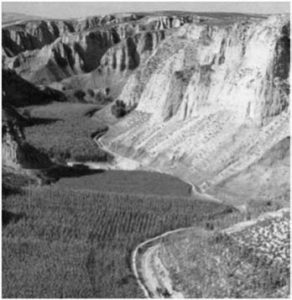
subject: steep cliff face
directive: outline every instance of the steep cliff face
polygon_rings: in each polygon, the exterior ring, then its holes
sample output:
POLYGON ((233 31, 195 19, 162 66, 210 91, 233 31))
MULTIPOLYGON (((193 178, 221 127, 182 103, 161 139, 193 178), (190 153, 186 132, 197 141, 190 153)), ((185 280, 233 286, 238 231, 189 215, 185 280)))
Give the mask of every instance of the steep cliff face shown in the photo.
POLYGON ((39 49, 46 45, 50 44, 58 38, 62 34, 66 32, 74 32, 74 27, 69 23, 61 21, 40 21, 37 20, 33 21, 29 21, 22 24, 13 25, 6 27, 2 30, 2 46, 4 51, 6 55, 11 57, 16 55, 24 51, 29 50, 39 49))
POLYGON ((156 51, 136 73, 130 76, 119 98, 129 104, 138 103, 136 111, 120 122, 103 137, 101 142, 113 150, 136 159, 147 167, 151 167, 175 174, 195 184, 202 190, 208 190, 247 168, 258 161, 267 151, 289 135, 289 97, 290 43, 288 18, 284 16, 273 16, 266 19, 258 18, 239 18, 221 21, 214 19, 181 27, 178 32, 167 38, 159 45, 156 51))
POLYGON ((61 20, 31 20, 4 25, 2 32, 2 46, 4 51, 7 56, 11 57, 25 51, 39 49, 46 45, 50 44, 60 37, 72 34, 73 33, 78 34, 91 31, 94 32, 97 28, 109 29, 113 30, 123 39, 128 37, 133 34, 147 30, 158 30, 176 28, 186 23, 189 23, 193 21, 192 15, 188 16, 154 16, 150 17, 145 14, 119 14, 115 15, 97 16, 79 19, 61 20))
POLYGON ((110 48, 103 57, 101 61, 101 66, 109 70, 116 69, 122 71, 126 69, 130 70, 134 70, 139 66, 140 62, 148 58, 157 47, 160 42, 165 38, 165 31, 161 30, 156 31, 152 31, 142 32, 135 35, 127 38, 120 43, 115 47, 110 48))
POLYGON ((176 114, 179 119, 185 119, 196 116, 198 112, 209 104, 216 110, 220 108, 227 108, 236 112, 238 117, 242 119, 248 116, 259 121, 263 118, 277 114, 276 106, 280 106, 280 111, 284 110, 288 102, 287 92, 289 60, 289 34, 283 18, 273 18, 266 20, 243 21, 227 25, 223 24, 213 25, 199 24, 183 27, 177 35, 170 38, 159 48, 155 56, 150 59, 145 67, 139 71, 124 89, 121 98, 127 101, 139 102, 138 108, 142 111, 155 112, 155 117, 161 118, 166 105, 172 105, 172 101, 164 103, 168 93, 172 95, 172 86, 171 81, 181 76, 182 85, 187 85, 186 90, 176 101, 179 105, 179 110, 176 114), (156 97, 161 90, 164 97, 156 97), (266 105, 267 101, 272 102, 274 106, 266 105))
POLYGON ((59 81, 70 76, 91 71, 98 67, 103 54, 111 47, 120 41, 118 34, 113 30, 97 30, 94 32, 89 32, 80 34, 68 35, 63 36, 55 40, 52 44, 44 46, 39 50, 27 51, 19 54, 15 57, 11 58, 6 58, 6 64, 8 68, 13 69, 24 78, 36 84, 48 84, 54 81, 59 81))
POLYGON ((38 87, 25 80, 18 75, 14 71, 2 69, 2 103, 12 105, 16 107, 21 107, 31 105, 47 104, 53 101, 65 101, 66 99, 63 93, 54 89, 48 87, 40 86, 38 87))
POLYGON ((11 57, 28 50, 40 49, 44 46, 52 43, 58 38, 75 33, 77 34, 103 26, 122 22, 124 18, 118 19, 113 16, 106 16, 104 17, 95 17, 78 20, 73 19, 71 20, 44 20, 40 21, 38 20, 26 21, 15 25, 5 26, 2 30, 3 39, 2 40, 2 44, 5 54, 11 57))
POLYGON ((21 121, 21 117, 12 107, 5 106, 2 110, 2 164, 4 169, 8 167, 8 168, 16 170, 25 169, 32 169, 47 168, 52 165, 51 161, 47 156, 36 149, 30 145, 25 141, 25 137, 22 130, 21 121))
POLYGON ((53 44, 45 46, 40 50, 28 51, 20 54, 13 58, 7 58, 6 63, 9 68, 13 69, 21 76, 27 80, 36 84, 49 84, 56 81, 60 81, 64 89, 77 89, 110 87, 112 91, 116 90, 115 95, 118 95, 127 79, 128 75, 147 59, 155 50, 161 41, 165 38, 166 34, 164 30, 156 31, 148 31, 139 33, 119 41, 119 37, 115 31, 96 31, 92 33, 71 36, 71 39, 65 37, 57 39, 53 44), (88 73, 89 69, 94 71, 88 73))
MULTIPOLYGON (((55 81, 60 81, 75 75, 86 74, 99 68, 93 75, 99 78, 91 80, 91 87, 101 88, 98 86, 92 86, 92 82, 100 83, 99 76, 104 77, 105 70, 108 74, 114 70, 133 70, 153 52, 159 43, 166 35, 165 31, 193 21, 193 17, 163 16, 153 16, 129 14, 121 16, 117 15, 113 16, 95 17, 77 20, 59 21, 30 21, 11 26, 6 26, 3 30, 3 38, 2 42, 5 58, 4 66, 13 69, 24 78, 36 84, 48 84, 55 81)), ((75 78, 74 82, 79 81, 75 78)))

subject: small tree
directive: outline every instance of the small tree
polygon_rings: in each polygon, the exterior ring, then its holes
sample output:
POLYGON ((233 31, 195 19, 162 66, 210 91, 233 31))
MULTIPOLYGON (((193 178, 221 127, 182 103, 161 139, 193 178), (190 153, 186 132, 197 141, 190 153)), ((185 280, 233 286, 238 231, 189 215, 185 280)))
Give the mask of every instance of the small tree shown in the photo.
POLYGON ((105 93, 108 97, 110 93, 110 88, 108 86, 105 90, 105 93))
POLYGON ((30 111, 28 109, 24 109, 22 113, 23 116, 27 118, 30 118, 31 116, 30 111))
POLYGON ((88 89, 87 92, 90 97, 94 97, 95 94, 93 90, 92 89, 88 89))
POLYGON ((75 91, 74 95, 79 101, 83 101, 86 94, 85 93, 83 90, 79 90, 75 91))
POLYGON ((127 111, 126 112, 126 107, 125 103, 121 100, 116 100, 115 104, 112 105, 111 110, 112 114, 116 117, 119 118, 125 116, 127 111))

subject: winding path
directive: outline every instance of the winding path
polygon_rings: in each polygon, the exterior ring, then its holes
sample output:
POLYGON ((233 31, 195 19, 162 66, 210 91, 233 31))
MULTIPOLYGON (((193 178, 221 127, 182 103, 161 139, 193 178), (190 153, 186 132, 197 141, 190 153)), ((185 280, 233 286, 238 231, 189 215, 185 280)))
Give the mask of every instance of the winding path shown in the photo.
MULTIPOLYGON (((107 147, 100 141, 101 136, 98 137, 93 139, 99 148, 115 157, 116 161, 116 165, 111 165, 113 166, 109 168, 111 169, 119 169, 130 170, 142 168, 143 166, 142 164, 134 160, 127 158, 123 157, 112 151, 107 147)), ((193 183, 187 180, 183 179, 180 179, 187 183, 191 186, 191 194, 195 199, 200 200, 215 202, 219 203, 223 203, 222 201, 206 193, 198 192, 197 189, 193 183)), ((161 173, 168 174, 163 172, 158 169, 155 169, 149 168, 149 170, 161 173)), ((171 174, 169 174, 173 176, 175 175, 171 174)))
MULTIPOLYGON (((185 228, 181 228, 169 231, 153 238, 148 239, 137 246, 132 253, 131 264, 132 269, 137 281, 145 296, 145 297, 150 298, 155 297, 155 298, 163 296, 157 291, 156 287, 157 288, 166 289, 166 286, 171 283, 171 279, 167 277, 167 283, 161 285, 156 279, 151 276, 151 270, 147 269, 149 266, 149 259, 153 253, 155 256, 155 251, 159 240, 169 235, 191 229, 191 227, 187 227, 185 228), (140 271, 137 266, 139 262, 139 255, 141 255, 141 262, 142 268, 140 271)), ((183 294, 173 291, 168 290, 168 294, 177 298, 183 298, 183 294)))

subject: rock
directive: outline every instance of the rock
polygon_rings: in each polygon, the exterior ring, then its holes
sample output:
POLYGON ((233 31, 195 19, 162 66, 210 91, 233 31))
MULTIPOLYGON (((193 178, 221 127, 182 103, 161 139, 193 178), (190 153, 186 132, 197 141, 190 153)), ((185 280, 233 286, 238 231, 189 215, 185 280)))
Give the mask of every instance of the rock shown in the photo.
MULTIPOLYGON (((133 70, 153 52, 166 35, 165 30, 179 26, 187 22, 192 22, 192 18, 165 16, 157 16, 149 18, 148 16, 131 14, 132 15, 95 17, 76 20, 60 21, 43 20, 43 21, 34 20, 15 25, 7 26, 3 29, 3 46, 5 58, 5 67, 14 70, 24 78, 35 84, 48 84, 68 78, 74 75, 81 75, 96 70, 91 76, 94 82, 94 77, 115 71, 133 70)), ((90 88, 100 88, 100 85, 94 87, 91 83, 90 88)))
POLYGON ((2 131, 2 164, 4 169, 8 167, 15 170, 26 169, 38 169, 51 167, 52 163, 48 157, 48 156, 33 147, 26 142, 25 139, 20 120, 19 114, 12 109, 7 107, 3 108, 2 131))
MULTIPOLYGON (((79 89, 99 91, 109 87, 111 99, 119 99, 134 110, 114 125, 101 139, 102 143, 112 151, 138 161, 146 168, 152 168, 175 175, 193 184, 206 193, 219 193, 222 198, 230 200, 235 194, 241 202, 240 181, 246 188, 259 185, 258 191, 263 191, 268 184, 261 179, 265 168, 260 160, 277 145, 284 146, 281 142, 290 136, 289 125, 290 27, 288 15, 252 16, 240 14, 206 14, 163 12, 162 13, 113 15, 72 20, 29 20, 3 28, 4 66, 14 70, 18 75, 32 83, 49 85, 69 94, 79 89)), ((272 154, 268 179, 277 182, 276 177, 283 173, 282 187, 286 190, 289 181, 286 161, 272 154)), ((259 196, 252 187, 247 197, 259 196)), ((97 117, 110 109, 106 108, 96 113, 97 117)), ((31 89, 36 96, 40 90, 31 89)), ((280 187, 274 184, 275 190, 279 191, 280 187)), ((9 99, 16 97, 10 92, 9 99)))
MULTIPOLYGON (((130 76, 118 98, 129 104, 138 103, 137 109, 131 114, 111 128, 101 141, 114 151, 138 160, 146 166, 169 172, 190 181, 199 186, 207 184, 206 192, 211 191, 214 187, 245 170, 256 162, 271 148, 289 135, 289 89, 290 55, 289 22, 285 16, 273 16, 269 18, 238 18, 225 24, 218 20, 186 25, 160 43, 154 54, 130 76)), ((289 182, 289 177, 287 171, 282 181, 289 182)), ((258 172, 254 181, 260 183, 258 172)), ((276 180, 274 172, 270 180, 276 180)))

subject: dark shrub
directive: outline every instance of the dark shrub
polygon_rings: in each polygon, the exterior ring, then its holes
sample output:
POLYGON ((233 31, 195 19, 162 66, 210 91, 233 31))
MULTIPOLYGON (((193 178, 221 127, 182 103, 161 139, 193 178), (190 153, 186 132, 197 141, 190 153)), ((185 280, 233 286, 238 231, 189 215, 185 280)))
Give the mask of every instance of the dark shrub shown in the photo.
POLYGON ((77 90, 74 94, 74 95, 78 100, 83 101, 86 94, 85 93, 83 90, 77 90))
POLYGON ((28 109, 24 109, 22 113, 23 116, 27 118, 30 118, 31 116, 30 111, 28 109))
POLYGON ((116 117, 119 118, 125 116, 127 111, 126 110, 126 106, 124 102, 120 100, 116 100, 115 104, 112 105, 111 110, 112 114, 116 117))
POLYGON ((95 95, 93 90, 92 89, 88 89, 87 92, 90 97, 94 97, 94 95, 95 95))
POLYGON ((102 93, 104 92, 98 91, 95 96, 95 100, 100 104, 107 104, 113 101, 112 97, 109 95, 107 94, 110 93, 106 91, 106 94, 102 93))

